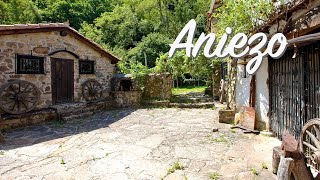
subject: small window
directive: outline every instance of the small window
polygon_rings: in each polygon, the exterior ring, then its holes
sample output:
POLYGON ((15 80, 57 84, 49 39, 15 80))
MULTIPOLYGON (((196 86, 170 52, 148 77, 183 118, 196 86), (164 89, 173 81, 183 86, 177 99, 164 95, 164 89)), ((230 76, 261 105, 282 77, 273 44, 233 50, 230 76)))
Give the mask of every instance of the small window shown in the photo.
POLYGON ((17 55, 16 64, 16 73, 19 74, 44 74, 44 57, 40 57, 29 55, 17 55))
POLYGON ((79 63, 79 74, 94 74, 94 66, 95 62, 93 61, 84 60, 80 60, 79 63))

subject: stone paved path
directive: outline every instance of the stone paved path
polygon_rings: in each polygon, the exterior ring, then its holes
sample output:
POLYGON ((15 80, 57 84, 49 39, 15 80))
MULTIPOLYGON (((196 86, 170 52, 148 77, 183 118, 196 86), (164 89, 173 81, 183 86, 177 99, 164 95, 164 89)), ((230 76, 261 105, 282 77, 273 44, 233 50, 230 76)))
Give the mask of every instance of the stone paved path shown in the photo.
POLYGON ((218 123, 217 110, 205 109, 162 109, 130 109, 116 110, 99 113, 92 117, 61 124, 55 122, 13 131, 5 134, 7 142, 0 146, 0 179, 108 179, 112 180, 133 179, 187 179, 191 180, 196 179, 204 180, 217 178, 222 179, 276 179, 271 172, 272 147, 281 143, 277 140, 269 137, 243 134, 241 130, 231 131, 228 125, 218 123), (219 132, 212 132, 212 128, 218 128, 219 132), (268 166, 267 170, 262 168, 262 163, 268 166), (254 175, 255 171, 259 175, 254 175))

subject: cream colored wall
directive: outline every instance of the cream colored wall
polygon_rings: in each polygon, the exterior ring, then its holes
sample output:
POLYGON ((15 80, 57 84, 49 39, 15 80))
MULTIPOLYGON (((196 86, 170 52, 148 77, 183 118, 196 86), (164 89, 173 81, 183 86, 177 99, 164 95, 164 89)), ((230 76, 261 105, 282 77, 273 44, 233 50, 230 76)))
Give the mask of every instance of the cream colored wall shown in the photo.
POLYGON ((256 108, 256 114, 257 124, 260 129, 265 129, 269 130, 270 128, 270 119, 268 115, 269 109, 269 94, 268 79, 269 75, 268 70, 268 57, 265 57, 262 62, 261 66, 257 72, 256 75, 256 108))
MULTIPOLYGON (((269 97, 268 76, 269 76, 268 69, 268 59, 269 58, 265 57, 262 62, 262 63, 260 67, 256 73, 256 100, 255 104, 256 116, 256 127, 261 130, 265 129, 269 130, 270 126, 270 119, 268 115, 269 109, 269 97)), ((250 91, 250 87, 251 77, 245 78, 241 78, 241 74, 244 70, 243 65, 237 65, 237 72, 236 95, 236 105, 237 109, 241 106, 249 106, 250 91)))
POLYGON ((33 83, 41 90, 41 99, 38 104, 37 108, 49 107, 52 103, 51 72, 51 58, 62 58, 74 60, 74 97, 75 101, 84 101, 81 94, 81 84, 88 79, 96 79, 102 84, 106 95, 111 91, 110 83, 114 70, 115 65, 113 65, 109 59, 90 47, 70 35, 64 36, 60 36, 60 32, 42 32, 40 33, 19 34, 13 35, 4 35, 0 36, 0 86, 5 83, 10 79, 19 79, 28 81, 33 83), (23 75, 15 73, 15 55, 18 54, 30 55, 32 51, 32 55, 45 57, 45 74, 41 74, 23 75), (47 54, 56 50, 66 49, 78 55, 82 59, 87 59, 95 61, 95 75, 79 75, 79 68, 78 59, 66 52, 60 52, 50 56, 47 54))

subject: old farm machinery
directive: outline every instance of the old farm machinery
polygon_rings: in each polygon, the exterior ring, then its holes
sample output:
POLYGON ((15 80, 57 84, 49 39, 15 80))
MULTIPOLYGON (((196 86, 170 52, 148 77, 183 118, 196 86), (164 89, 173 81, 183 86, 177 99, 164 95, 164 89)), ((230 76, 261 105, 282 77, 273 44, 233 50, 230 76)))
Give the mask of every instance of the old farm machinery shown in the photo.
POLYGON ((40 98, 40 92, 39 90, 34 84, 27 81, 21 80, 15 80, 7 83, 6 83, 0 87, 0 108, 4 111, 10 114, 20 114, 28 112, 32 110, 36 107, 37 103, 40 98))
POLYGON ((273 153, 273 172, 277 174, 278 179, 291 180, 305 180, 320 179, 319 167, 320 163, 320 119, 316 118, 310 120, 303 126, 300 137, 298 141, 287 131, 284 132, 282 136, 282 143, 281 147, 275 147, 273 153))

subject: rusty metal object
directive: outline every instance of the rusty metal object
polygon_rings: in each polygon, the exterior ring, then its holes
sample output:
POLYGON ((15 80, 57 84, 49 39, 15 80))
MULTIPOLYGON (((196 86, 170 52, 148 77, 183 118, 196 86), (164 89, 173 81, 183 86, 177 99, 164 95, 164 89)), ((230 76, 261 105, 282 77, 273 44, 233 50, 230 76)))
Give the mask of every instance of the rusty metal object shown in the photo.
POLYGON ((91 102, 95 102, 100 100, 103 94, 103 88, 101 84, 96 80, 92 79, 85 81, 82 85, 82 94, 86 101, 91 102))
POLYGON ((307 163, 316 169, 319 170, 320 158, 320 119, 316 118, 318 119, 313 119, 309 121, 304 126, 301 133, 300 140, 300 150, 307 158, 307 163))
POLYGON ((34 109, 35 108, 40 97, 40 92, 36 86, 34 84, 27 81, 19 80, 15 80, 5 84, 0 87, 0 108, 4 111, 11 114, 20 114, 28 112, 34 109))

